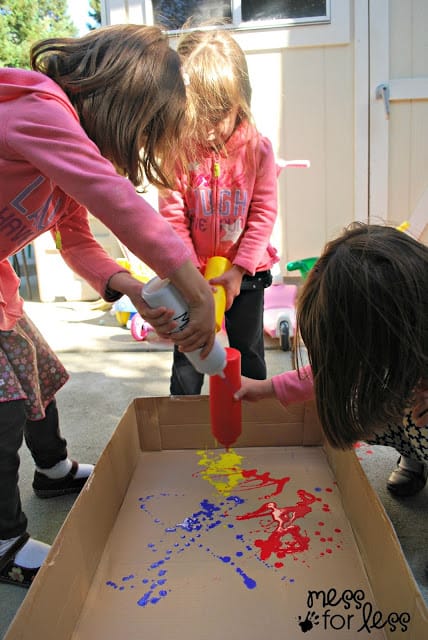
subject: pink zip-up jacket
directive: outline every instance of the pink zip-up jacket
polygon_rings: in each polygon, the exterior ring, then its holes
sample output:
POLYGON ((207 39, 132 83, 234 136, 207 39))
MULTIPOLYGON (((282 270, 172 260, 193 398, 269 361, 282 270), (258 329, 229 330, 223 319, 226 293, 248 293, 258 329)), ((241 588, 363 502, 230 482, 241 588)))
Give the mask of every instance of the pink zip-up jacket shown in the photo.
POLYGON ((159 210, 185 242, 191 254, 194 264, 203 271, 208 258, 215 256, 225 257, 251 275, 271 268, 278 260, 275 249, 270 245, 270 239, 277 214, 277 168, 271 143, 251 125, 245 122, 238 126, 227 142, 225 152, 220 155, 213 152, 202 157, 196 166, 190 168, 188 174, 178 171, 176 190, 161 195, 159 199, 159 210))
POLYGON ((76 112, 65 94, 58 85, 45 75, 37 72, 9 68, 0 70, 0 330, 10 330, 22 314, 22 301, 18 292, 19 280, 7 259, 45 231, 59 232, 62 240, 62 256, 70 267, 88 282, 102 296, 112 301, 121 295, 108 290, 108 282, 112 275, 123 270, 95 240, 89 226, 87 210, 100 220, 139 258, 149 266, 161 277, 167 277, 190 257, 188 249, 158 212, 136 193, 134 186, 126 179, 118 175, 112 164, 101 155, 96 145, 90 140, 81 126, 76 112))

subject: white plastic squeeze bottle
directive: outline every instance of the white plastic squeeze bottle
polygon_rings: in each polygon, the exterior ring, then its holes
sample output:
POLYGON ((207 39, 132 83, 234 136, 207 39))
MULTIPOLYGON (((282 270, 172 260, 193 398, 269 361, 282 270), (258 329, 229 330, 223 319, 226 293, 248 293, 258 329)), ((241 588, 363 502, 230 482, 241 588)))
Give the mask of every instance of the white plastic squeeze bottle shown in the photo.
MULTIPOLYGON (((162 306, 174 310, 174 319, 178 324, 174 332, 182 330, 188 323, 190 318, 187 304, 175 286, 167 279, 161 279, 157 275, 143 286, 142 293, 142 297, 150 307, 155 308, 162 306)), ((216 339, 212 349, 205 359, 200 358, 201 348, 191 352, 185 352, 185 355, 199 373, 211 375, 219 375, 223 377, 223 371, 226 366, 226 351, 216 339)))

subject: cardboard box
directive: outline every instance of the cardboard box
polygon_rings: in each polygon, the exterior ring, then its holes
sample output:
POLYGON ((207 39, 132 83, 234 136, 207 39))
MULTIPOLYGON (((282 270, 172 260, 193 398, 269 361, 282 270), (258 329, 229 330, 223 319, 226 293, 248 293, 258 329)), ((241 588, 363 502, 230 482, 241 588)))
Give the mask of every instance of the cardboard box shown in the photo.
POLYGON ((337 452, 324 445, 314 406, 310 403, 285 410, 274 400, 243 406, 243 433, 236 448, 228 452, 215 447, 209 424, 208 397, 178 398, 137 398, 128 408, 98 462, 93 476, 75 503, 53 545, 49 555, 6 634, 5 640, 163 640, 173 638, 198 640, 274 638, 296 640, 309 631, 310 640, 401 638, 427 640, 428 611, 406 562, 390 522, 353 452, 337 452))

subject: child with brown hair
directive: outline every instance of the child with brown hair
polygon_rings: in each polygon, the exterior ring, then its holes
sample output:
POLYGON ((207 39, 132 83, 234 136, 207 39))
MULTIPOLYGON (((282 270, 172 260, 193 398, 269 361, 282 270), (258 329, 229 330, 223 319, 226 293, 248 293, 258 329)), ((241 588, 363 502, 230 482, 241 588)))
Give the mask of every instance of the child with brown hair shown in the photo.
POLYGON ((242 388, 235 394, 236 398, 252 401, 275 396, 284 406, 315 397, 319 415, 326 437, 333 447, 348 449, 359 440, 394 447, 400 454, 398 465, 388 480, 387 487, 394 495, 403 496, 415 494, 424 488, 428 473, 428 248, 403 232, 389 226, 353 224, 336 240, 328 243, 304 284, 297 303, 297 328, 308 351, 310 366, 284 373, 265 381, 242 380, 242 388))
POLYGON ((94 466, 79 464, 68 457, 67 443, 60 433, 55 394, 69 377, 60 362, 24 312, 17 277, 9 259, 43 232, 50 230, 65 261, 108 302, 127 294, 137 309, 163 336, 176 328, 171 309, 151 310, 141 298, 141 283, 109 257, 94 238, 89 227, 87 210, 102 221, 133 253, 164 278, 169 277, 189 304, 190 321, 184 330, 171 336, 185 352, 204 345, 201 356, 207 356, 215 340, 214 307, 211 289, 194 265, 187 247, 166 222, 134 189, 145 179, 159 186, 170 187, 171 157, 177 156, 185 107, 185 91, 179 56, 169 46, 167 38, 158 28, 139 25, 120 25, 98 29, 80 38, 54 38, 35 44, 31 56, 32 70, 0 68, 0 496, 0 581, 29 587, 50 547, 27 534, 27 519, 22 510, 18 485, 19 451, 24 438, 36 464, 33 487, 37 496, 47 498, 80 491, 94 466))
MULTIPOLYGON (((222 275, 210 280, 212 287, 223 286, 226 294, 225 328, 230 346, 240 350, 243 375, 257 379, 266 379, 263 330, 264 290, 272 281, 270 269, 278 260, 275 249, 269 243, 277 213, 277 170, 272 145, 255 127, 250 110, 251 88, 245 54, 229 31, 217 28, 189 30, 179 38, 177 50, 181 57, 187 86, 186 166, 181 162, 177 163, 174 190, 161 193, 159 201, 160 212, 183 240, 188 248, 195 266, 203 273, 209 258, 216 256, 227 258, 233 266, 222 275)), ((175 347, 170 387, 171 395, 200 394, 204 378, 175 347)))

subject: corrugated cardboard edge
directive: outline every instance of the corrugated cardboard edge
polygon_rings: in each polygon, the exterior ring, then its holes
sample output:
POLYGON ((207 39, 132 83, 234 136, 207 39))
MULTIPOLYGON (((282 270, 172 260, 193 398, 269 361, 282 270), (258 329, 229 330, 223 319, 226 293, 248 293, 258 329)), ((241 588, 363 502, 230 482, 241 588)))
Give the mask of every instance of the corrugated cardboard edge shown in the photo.
MULTIPOLYGON (((5 640, 68 640, 72 637, 109 535, 122 503, 141 450, 201 448, 216 446, 210 431, 208 397, 191 398, 137 398, 128 407, 97 463, 93 477, 77 499, 55 540, 46 562, 40 571, 3 639, 5 640)), ((341 491, 345 510, 355 535, 378 606, 383 611, 408 611, 412 618, 411 640, 426 640, 428 619, 427 608, 404 558, 396 535, 379 499, 371 487, 354 453, 334 451, 326 447, 327 455, 341 491)), ((319 445, 324 443, 314 404, 306 403, 286 410, 275 401, 262 401, 257 404, 243 404, 244 429, 238 446, 286 446, 319 445)), ((391 633, 388 637, 392 638, 401 636, 391 633)))
MULTIPOLYGON (((353 450, 345 452, 333 450, 326 442, 325 448, 329 462, 341 492, 344 510, 352 527, 366 570, 369 581, 376 596, 376 604, 385 619, 390 612, 408 612, 411 617, 408 632, 403 635, 412 640, 428 640, 428 609, 407 563, 395 531, 377 494, 368 480, 353 450), (354 489, 358 485, 359 493, 354 489)), ((385 627, 386 638, 404 637, 398 630, 394 632, 385 627)))

